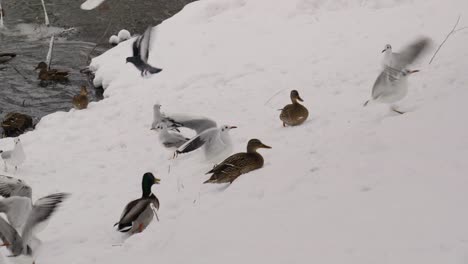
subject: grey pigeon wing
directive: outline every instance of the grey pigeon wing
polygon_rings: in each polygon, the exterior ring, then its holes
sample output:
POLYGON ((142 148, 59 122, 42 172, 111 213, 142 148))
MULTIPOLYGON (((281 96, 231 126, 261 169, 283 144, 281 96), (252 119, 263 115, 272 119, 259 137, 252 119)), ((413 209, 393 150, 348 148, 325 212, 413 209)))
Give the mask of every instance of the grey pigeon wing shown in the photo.
POLYGON ((8 176, 0 175, 0 195, 6 198, 13 196, 19 196, 31 198, 32 194, 32 190, 30 186, 28 186, 25 182, 20 179, 18 179, 8 176))
POLYGON ((23 250, 23 241, 22 239, 14 228, 1 217, 0 218, 0 238, 3 242, 5 244, 9 244, 8 249, 12 252, 13 256, 17 256, 21 254, 23 250))
POLYGON ((396 54, 397 56, 397 62, 395 66, 394 67, 399 70, 403 70, 404 69, 409 65, 415 62, 416 59, 422 55, 424 51, 426 51, 429 47, 430 43, 430 39, 428 38, 421 38, 416 41, 403 49, 401 52, 396 54))
POLYGON ((34 229, 37 225, 47 220, 55 211, 60 203, 61 203, 70 195, 66 193, 57 193, 55 194, 49 195, 41 198, 36 201, 30 213, 23 230, 22 236, 23 242, 27 243, 31 237, 34 229))
POLYGON ((148 63, 149 52, 151 37, 152 27, 148 27, 145 31, 140 42, 140 46, 139 48, 140 52, 140 56, 141 60, 145 63, 148 63))

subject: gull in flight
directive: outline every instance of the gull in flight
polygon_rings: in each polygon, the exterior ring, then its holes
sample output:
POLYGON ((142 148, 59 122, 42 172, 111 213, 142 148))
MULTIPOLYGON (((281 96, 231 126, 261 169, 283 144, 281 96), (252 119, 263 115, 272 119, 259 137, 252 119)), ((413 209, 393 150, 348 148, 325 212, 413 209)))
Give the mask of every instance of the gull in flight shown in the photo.
POLYGON ((421 38, 416 41, 404 49, 399 53, 393 53, 391 45, 387 44, 382 52, 384 52, 383 69, 377 78, 372 88, 371 99, 365 102, 364 107, 371 101, 375 101, 392 105, 391 110, 401 114, 405 113, 395 109, 394 103, 398 102, 406 96, 408 89, 407 77, 414 73, 419 72, 419 70, 410 70, 406 68, 415 61, 428 49, 430 42, 429 38, 421 38))

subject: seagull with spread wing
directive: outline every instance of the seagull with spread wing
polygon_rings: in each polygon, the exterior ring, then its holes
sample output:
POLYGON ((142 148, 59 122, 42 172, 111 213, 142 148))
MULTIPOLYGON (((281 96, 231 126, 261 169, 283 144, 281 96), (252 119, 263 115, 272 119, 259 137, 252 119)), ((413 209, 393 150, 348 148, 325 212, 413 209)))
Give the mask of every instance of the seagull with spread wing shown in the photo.
POLYGON ((31 199, 32 193, 32 189, 22 180, 7 176, 0 176, 0 195, 6 198, 0 201, 0 212, 6 214, 8 222, 0 217, 0 238, 3 242, 2 246, 6 246, 12 254, 11 256, 19 263, 33 263, 38 249, 42 242, 36 237, 36 233, 45 228, 47 221, 57 208, 70 194, 64 193, 57 193, 46 196, 39 199, 33 204, 31 199))

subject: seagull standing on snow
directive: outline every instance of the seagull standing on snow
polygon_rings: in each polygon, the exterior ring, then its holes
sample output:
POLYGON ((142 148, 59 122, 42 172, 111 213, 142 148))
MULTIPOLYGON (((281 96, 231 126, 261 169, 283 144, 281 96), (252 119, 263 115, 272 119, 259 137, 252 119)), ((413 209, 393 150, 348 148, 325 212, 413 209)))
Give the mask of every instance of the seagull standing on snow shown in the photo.
POLYGON ((0 212, 5 213, 9 223, 0 217, 0 238, 3 242, 2 246, 6 246, 11 251, 12 255, 18 263, 33 263, 38 249, 42 242, 36 237, 36 233, 42 230, 45 226, 47 221, 57 208, 69 195, 65 193, 58 193, 46 196, 39 199, 33 205, 31 198, 32 192, 31 188, 21 180, 6 176, 0 176, 0 195, 6 198, 0 201, 0 212))
POLYGON ((159 131, 159 139, 160 141, 165 147, 170 148, 174 147, 177 148, 181 146, 189 140, 190 139, 185 137, 181 134, 176 132, 172 132, 168 131, 167 124, 165 123, 160 123, 156 126, 156 130, 159 131))
POLYGON ((204 131, 191 139, 175 151, 174 156, 175 157, 182 153, 187 153, 197 149, 203 146, 205 153, 206 159, 211 159, 221 154, 222 153, 230 151, 232 149, 232 145, 229 133, 230 129, 238 128, 235 126, 224 125, 218 128, 211 128, 204 131))
POLYGON ((14 141, 14 145, 15 143, 13 150, 4 151, 0 150, 1 156, 4 162, 4 170, 7 171, 7 163, 12 165, 16 168, 14 169, 17 170, 17 167, 21 165, 24 161, 25 159, 25 155, 21 142, 19 138, 15 138, 14 141))
MULTIPOLYGON (((428 47, 430 43, 430 40, 426 38, 420 38, 412 44, 404 49, 401 53, 393 53, 391 45, 387 44, 382 52, 384 53, 383 67, 384 67, 383 71, 380 73, 373 86, 371 100, 383 103, 392 104, 402 99, 406 96, 408 88, 407 79, 408 76, 413 73, 418 72, 418 70, 408 70, 406 67, 414 62, 428 47)), ((403 112, 396 110, 394 106, 390 106, 392 110, 398 113, 403 114, 403 112)), ((368 101, 363 105, 366 106, 369 101, 368 101)))
POLYGON ((216 122, 208 118, 199 116, 181 115, 180 114, 167 116, 160 111, 161 105, 155 104, 153 107, 153 118, 152 129, 155 129, 159 123, 165 123, 169 129, 178 131, 178 128, 185 127, 196 131, 197 134, 199 134, 206 130, 210 128, 214 128, 217 126, 216 122))
POLYGON ((149 73, 154 74, 159 73, 163 69, 156 68, 148 64, 148 60, 151 43, 151 39, 152 27, 148 27, 144 33, 144 34, 140 36, 134 41, 132 49, 133 51, 133 57, 127 57, 126 60, 127 63, 130 62, 135 65, 136 68, 141 71, 141 77, 149 73))

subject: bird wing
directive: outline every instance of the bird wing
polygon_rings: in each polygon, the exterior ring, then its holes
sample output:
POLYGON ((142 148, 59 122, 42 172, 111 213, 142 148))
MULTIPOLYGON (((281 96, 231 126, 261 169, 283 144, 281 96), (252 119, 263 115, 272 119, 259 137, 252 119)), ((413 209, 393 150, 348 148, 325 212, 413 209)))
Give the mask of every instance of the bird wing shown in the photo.
POLYGON ((219 132, 217 128, 211 128, 213 129, 209 129, 194 137, 188 141, 176 150, 176 153, 185 153, 190 152, 197 149, 201 147, 205 144, 208 143, 213 140, 216 135, 216 133, 220 133, 219 132))
POLYGON ((199 134, 208 129, 217 127, 217 123, 213 120, 205 117, 194 116, 180 115, 174 115, 170 117, 176 122, 182 126, 194 130, 199 134))
POLYGON ((393 93, 392 86, 397 85, 397 82, 404 76, 403 72, 391 67, 387 66, 385 66, 384 70, 381 72, 374 83, 372 90, 372 99, 376 99, 384 95, 390 94, 393 93))
POLYGON ((140 55, 139 48, 142 36, 138 36, 134 41, 132 46, 133 56, 134 57, 139 58, 140 55))
POLYGON ((119 221, 119 224, 130 224, 137 219, 140 214, 145 210, 151 201, 148 199, 143 199, 141 198, 128 203, 123 212, 119 221))
POLYGON ((407 66, 415 62, 417 58, 421 56, 425 50, 426 51, 429 47, 430 43, 430 39, 428 38, 419 38, 419 39, 412 43, 406 47, 399 53, 395 53, 395 59, 393 63, 393 65, 388 65, 400 71, 406 69, 407 66))
POLYGON ((146 63, 148 62, 149 53, 150 43, 151 39, 152 27, 148 27, 145 31, 140 42, 139 50, 140 52, 140 57, 143 62, 146 63))
POLYGON ((243 162, 242 161, 242 160, 245 154, 246 153, 238 153, 233 155, 232 155, 220 163, 215 166, 208 172, 205 174, 215 173, 219 173, 224 171, 233 169, 243 164, 238 164, 243 162))
POLYGON ((9 244, 8 249, 12 252, 13 256, 17 256, 21 254, 23 250, 23 240, 15 229, 1 217, 0 218, 0 238, 3 242, 5 244, 9 244))
POLYGON ((8 176, 0 175, 0 195, 6 198, 12 196, 19 196, 31 198, 32 196, 32 191, 31 187, 26 184, 25 182, 20 179, 18 179, 8 176))
POLYGON ((50 217, 55 211, 58 207, 58 205, 64 201, 70 194, 64 193, 56 193, 41 198, 36 201, 30 213, 23 230, 22 235, 23 240, 23 244, 27 244, 31 238, 34 232, 35 227, 39 224, 49 219, 50 217))
POLYGON ((1 153, 1 158, 3 159, 7 159, 11 158, 12 151, 4 151, 2 152, 1 153))

